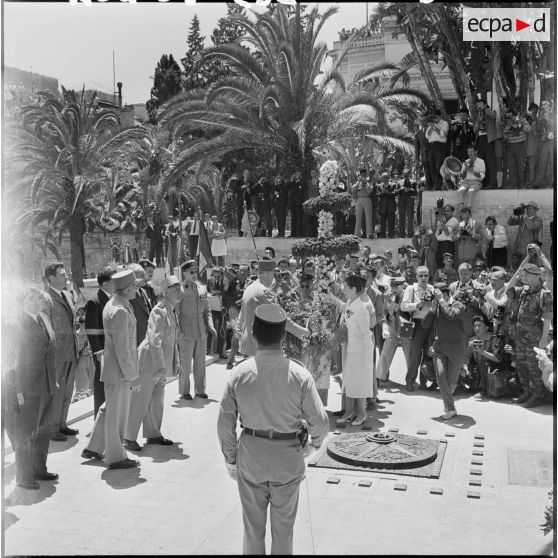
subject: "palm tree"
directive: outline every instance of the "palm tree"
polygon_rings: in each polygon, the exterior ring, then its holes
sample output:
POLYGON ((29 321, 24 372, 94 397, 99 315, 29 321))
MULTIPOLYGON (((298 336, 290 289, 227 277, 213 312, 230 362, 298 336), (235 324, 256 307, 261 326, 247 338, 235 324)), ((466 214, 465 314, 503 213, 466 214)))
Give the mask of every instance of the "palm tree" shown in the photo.
POLYGON ((64 233, 69 233, 71 252, 71 271, 75 285, 82 286, 85 263, 83 236, 87 229, 88 222, 95 222, 103 205, 104 190, 114 186, 114 155, 122 144, 143 135, 143 131, 135 128, 120 131, 120 122, 117 113, 111 110, 96 110, 94 98, 87 102, 83 90, 79 97, 73 92, 62 88, 62 98, 58 99, 48 92, 39 93, 40 105, 23 107, 21 126, 13 131, 8 161, 13 169, 15 180, 8 195, 18 195, 28 200, 28 204, 23 209, 23 221, 34 227, 44 224, 46 232, 58 235, 59 241, 64 233))
MULTIPOLYGON (((284 6, 277 6, 272 14, 257 15, 255 23, 244 17, 231 18, 233 22, 245 31, 241 41, 249 45, 252 51, 239 44, 220 45, 205 50, 206 59, 216 58, 226 63, 234 73, 212 84, 207 90, 201 89, 184 93, 167 102, 160 115, 160 123, 176 137, 202 130, 206 137, 183 150, 161 180, 170 183, 196 162, 206 158, 213 160, 233 150, 244 148, 252 150, 269 149, 279 161, 277 166, 289 171, 301 168, 304 180, 315 165, 315 153, 327 145, 350 137, 365 130, 380 143, 401 146, 400 134, 393 133, 387 124, 389 113, 404 103, 425 103, 429 98, 420 92, 403 88, 393 90, 388 87, 360 87, 360 82, 347 90, 338 68, 358 34, 349 39, 329 70, 322 72, 327 54, 327 46, 316 41, 323 24, 338 10, 329 8, 321 17, 316 7, 302 21, 300 6, 296 5, 292 17, 284 6)), ((380 68, 378 76, 385 70, 380 68)))

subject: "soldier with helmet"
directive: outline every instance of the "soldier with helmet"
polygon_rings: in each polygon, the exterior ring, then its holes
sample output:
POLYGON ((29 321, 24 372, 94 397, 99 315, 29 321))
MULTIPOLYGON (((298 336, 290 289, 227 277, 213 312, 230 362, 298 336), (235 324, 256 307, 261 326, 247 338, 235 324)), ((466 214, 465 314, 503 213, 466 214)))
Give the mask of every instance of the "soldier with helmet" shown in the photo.
MULTIPOLYGON (((515 354, 516 366, 523 393, 515 402, 526 408, 536 407, 544 402, 548 393, 543 383, 535 352, 534 347, 544 348, 547 343, 548 334, 552 320, 553 302, 553 296, 549 291, 543 288, 542 270, 537 266, 527 262, 529 258, 525 259, 508 284, 506 290, 508 294, 518 298, 517 318, 515 329, 515 354), (522 287, 515 286, 519 279, 524 283, 522 287)), ((508 343, 503 349, 509 354, 514 350, 508 343)))
POLYGON ((299 487, 305 475, 303 449, 310 434, 312 447, 319 448, 328 434, 329 421, 319 396, 311 374, 300 364, 286 357, 282 352, 281 345, 286 329, 287 316, 283 309, 274 304, 261 304, 255 310, 251 333, 257 346, 255 356, 242 362, 232 371, 225 388, 218 417, 218 436, 229 474, 237 482, 243 512, 244 532, 243 554, 265 554, 265 537, 268 505, 270 505, 270 516, 272 539, 271 554, 293 554, 293 531, 299 499, 299 487), (243 430, 238 441, 236 432, 238 416, 243 430))

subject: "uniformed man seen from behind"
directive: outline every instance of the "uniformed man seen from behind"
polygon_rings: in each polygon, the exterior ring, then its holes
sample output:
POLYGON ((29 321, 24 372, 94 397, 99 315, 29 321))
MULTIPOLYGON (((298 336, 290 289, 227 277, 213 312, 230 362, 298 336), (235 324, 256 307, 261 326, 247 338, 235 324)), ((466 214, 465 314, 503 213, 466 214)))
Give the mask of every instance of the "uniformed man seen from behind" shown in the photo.
POLYGON ((179 393, 183 399, 191 400, 190 389, 190 374, 193 370, 195 395, 207 399, 206 390, 206 376, 205 361, 207 332, 216 335, 207 299, 207 288, 198 279, 198 267, 195 260, 188 260, 180 266, 184 280, 183 291, 180 303, 178 307, 178 316, 181 333, 179 337, 179 345, 181 368, 179 379, 179 393))
POLYGON ((281 349, 287 319, 284 310, 274 304, 262 304, 256 308, 252 332, 257 345, 255 357, 242 361, 231 373, 221 402, 218 420, 218 436, 229 474, 237 481, 243 513, 244 531, 243 554, 265 554, 265 538, 268 504, 270 504, 270 518, 272 539, 271 554, 293 554, 293 530, 298 504, 299 486, 304 477, 305 469, 303 454, 304 434, 310 433, 312 447, 319 448, 327 435, 329 423, 311 374, 300 364, 287 358, 281 349), (243 430, 238 441, 236 434, 238 416, 243 430), (308 426, 308 431, 303 427, 305 420, 308 426))

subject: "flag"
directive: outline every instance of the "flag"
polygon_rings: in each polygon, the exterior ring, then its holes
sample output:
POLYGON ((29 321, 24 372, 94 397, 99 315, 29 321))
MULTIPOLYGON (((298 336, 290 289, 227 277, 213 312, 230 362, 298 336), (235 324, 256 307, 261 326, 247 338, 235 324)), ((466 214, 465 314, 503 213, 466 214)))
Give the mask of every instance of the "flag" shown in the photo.
POLYGON ((199 274, 200 276, 205 273, 208 266, 213 267, 214 263, 213 257, 211 252, 211 248, 209 239, 205 225, 203 221, 200 221, 199 226, 199 238, 197 252, 199 256, 199 274))

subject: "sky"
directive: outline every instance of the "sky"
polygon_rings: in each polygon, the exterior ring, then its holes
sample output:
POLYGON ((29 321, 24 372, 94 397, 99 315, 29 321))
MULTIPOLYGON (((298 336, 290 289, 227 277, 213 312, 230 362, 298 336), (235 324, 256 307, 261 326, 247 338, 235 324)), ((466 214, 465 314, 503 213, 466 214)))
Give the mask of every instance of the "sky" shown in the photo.
MULTIPOLYGON (((143 103, 148 99, 155 67, 162 54, 171 54, 178 62, 184 56, 189 25, 194 14, 198 14, 202 34, 206 36, 206 46, 211 45, 210 36, 219 18, 226 14, 225 2, 199 3, 192 6, 182 3, 99 3, 90 5, 46 2, 8 2, 3 2, 4 14, 3 24, 4 36, 3 54, 5 65, 57 78, 60 84, 71 89, 91 88, 113 93, 113 49, 115 53, 116 82, 123 82, 123 101, 128 104, 143 103)), ((330 48, 341 28, 361 27, 366 21, 366 2, 339 3, 319 2, 320 12, 337 5, 340 11, 324 25, 319 40, 326 42, 330 48)), ((254 9, 261 12, 263 8, 254 9)))

